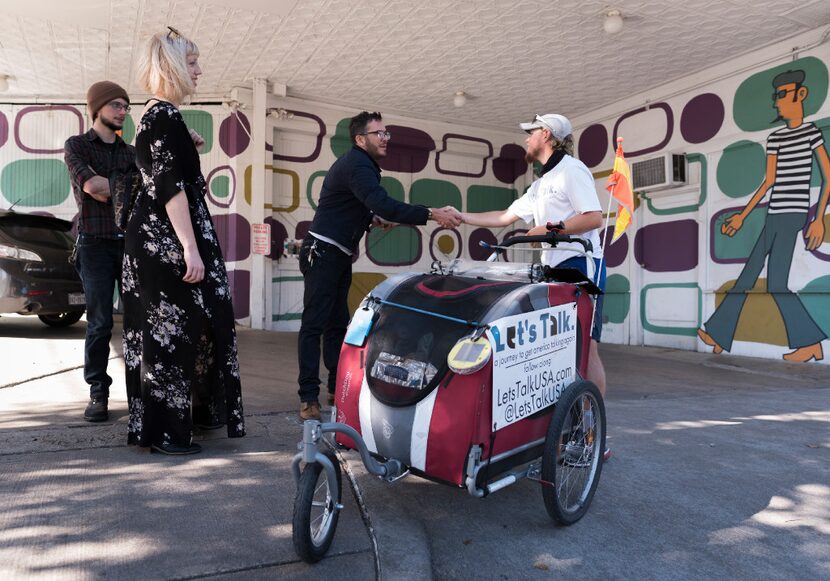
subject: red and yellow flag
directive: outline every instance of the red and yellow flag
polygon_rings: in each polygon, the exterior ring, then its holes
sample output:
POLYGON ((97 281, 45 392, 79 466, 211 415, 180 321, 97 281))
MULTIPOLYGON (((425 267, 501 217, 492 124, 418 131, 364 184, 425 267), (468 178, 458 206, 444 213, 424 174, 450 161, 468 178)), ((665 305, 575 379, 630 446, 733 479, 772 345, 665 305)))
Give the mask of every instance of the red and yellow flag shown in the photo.
POLYGON ((617 199, 620 205, 617 214, 612 243, 620 237, 631 222, 634 208, 633 199, 633 193, 631 189, 631 175, 629 167, 625 160, 622 148, 622 138, 619 138, 613 170, 607 181, 606 189, 610 192, 611 196, 617 199))

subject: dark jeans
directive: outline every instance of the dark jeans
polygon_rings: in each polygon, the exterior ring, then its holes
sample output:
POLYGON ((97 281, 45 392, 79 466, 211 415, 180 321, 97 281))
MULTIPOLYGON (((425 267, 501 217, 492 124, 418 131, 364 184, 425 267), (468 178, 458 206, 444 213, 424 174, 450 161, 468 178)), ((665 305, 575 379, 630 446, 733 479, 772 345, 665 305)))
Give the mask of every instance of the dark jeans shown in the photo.
POLYGON ((298 379, 300 401, 318 401, 320 388, 319 369, 321 336, 324 363, 329 373, 327 385, 330 393, 334 393, 340 351, 349 321, 347 298, 352 276, 351 268, 352 258, 335 246, 308 236, 304 239, 299 256, 300 269, 304 277, 303 313, 298 342, 298 355, 300 371, 298 379))
POLYGON ((84 378, 90 387, 90 398, 107 398, 112 380, 107 371, 113 323, 113 304, 115 285, 120 286, 121 265, 124 245, 122 240, 115 240, 100 238, 80 233, 77 243, 77 268, 83 283, 87 312, 87 326, 85 342, 84 367, 84 378))

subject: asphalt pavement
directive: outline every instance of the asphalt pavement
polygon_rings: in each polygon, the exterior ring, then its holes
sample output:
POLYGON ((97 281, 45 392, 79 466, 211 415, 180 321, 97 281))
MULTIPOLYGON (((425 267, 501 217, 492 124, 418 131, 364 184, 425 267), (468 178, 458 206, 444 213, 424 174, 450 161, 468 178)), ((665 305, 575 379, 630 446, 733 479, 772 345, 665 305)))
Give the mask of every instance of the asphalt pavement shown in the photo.
POLYGON ((538 484, 522 482, 479 500, 464 491, 412 477, 388 485, 367 474, 355 452, 343 452, 344 504, 335 539, 327 557, 313 566, 299 560, 293 550, 291 524, 295 486, 289 468, 302 429, 296 413, 296 334, 238 330, 248 437, 232 440, 212 431, 196 435, 204 453, 186 457, 165 457, 126 445, 127 412, 118 329, 112 343, 110 421, 98 425, 81 420, 88 393, 82 374, 84 320, 69 329, 50 329, 32 317, 2 316, 0 328, 0 578, 5 579, 562 579, 830 579, 830 367, 647 347, 601 346, 609 380, 607 407, 609 442, 615 456, 607 463, 588 514, 573 527, 555 527, 545 511, 538 484))

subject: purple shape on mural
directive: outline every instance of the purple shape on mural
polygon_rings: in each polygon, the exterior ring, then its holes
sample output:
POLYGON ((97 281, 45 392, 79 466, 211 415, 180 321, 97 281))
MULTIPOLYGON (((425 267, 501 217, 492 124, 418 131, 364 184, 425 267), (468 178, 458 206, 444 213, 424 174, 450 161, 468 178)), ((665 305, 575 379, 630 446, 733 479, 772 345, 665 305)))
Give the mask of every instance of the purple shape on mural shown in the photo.
POLYGON ((264 223, 269 224, 271 229, 271 251, 269 257, 273 260, 279 260, 283 256, 285 240, 288 238, 288 233, 284 225, 280 222, 272 217, 266 217, 264 223))
POLYGON ((307 236, 312 222, 310 221, 301 221, 296 224, 295 230, 295 239, 302 240, 307 236))
POLYGON ((624 233, 617 241, 611 243, 614 230, 614 226, 609 226, 605 231, 603 237, 603 255, 607 267, 612 268, 620 265, 624 262, 627 255, 629 246, 628 235, 624 233))
POLYGON ((248 118, 242 113, 232 114, 221 122, 219 130, 219 144, 224 153, 230 157, 233 157, 245 151, 250 143, 250 139, 249 135, 251 128, 248 118))
POLYGON ((498 244, 498 240, 491 230, 484 228, 479 228, 470 233, 468 244, 470 256, 472 260, 483 261, 487 259, 492 254, 492 250, 482 247, 479 242, 484 242, 491 245, 498 244))
POLYGON ((326 134, 326 128, 325 124, 321 118, 310 113, 293 110, 286 111, 295 118, 307 118, 317 123, 318 127, 314 149, 309 155, 305 156, 284 155, 274 154, 273 161, 285 161, 303 163, 311 162, 317 159, 321 151, 323 139, 326 134))
POLYGON ((228 272, 228 279, 231 292, 234 314, 235 319, 241 319, 249 316, 250 312, 250 298, 251 272, 244 270, 234 270, 228 272))
POLYGON ((480 138, 458 134, 447 133, 442 137, 442 149, 436 153, 435 166, 438 173, 466 177, 482 177, 486 172, 487 162, 493 155, 493 147, 490 141, 480 138), (488 153, 482 160, 482 166, 480 172, 469 172, 446 169, 441 169, 441 154, 448 151, 448 141, 455 140, 469 141, 483 144, 487 146, 488 153))
POLYGON ((627 119, 655 108, 662 109, 666 117, 666 131, 665 135, 661 141, 655 145, 634 151, 625 151, 625 157, 630 158, 660 150, 668 144, 673 134, 674 122, 674 117, 673 112, 670 106, 663 102, 658 102, 626 113, 619 117, 614 125, 612 144, 617 144, 618 130, 622 122, 627 119))
POLYGON ((242 216, 238 214, 226 214, 212 217, 216 231, 223 253, 226 262, 232 262, 246 259, 250 255, 251 245, 251 230, 250 223, 242 216))
POLYGON ((645 269, 651 272, 680 272, 690 270, 696 267, 698 263, 698 224, 695 220, 687 219, 650 225, 640 228, 636 234, 634 244, 634 252, 635 260, 645 269))
POLYGON ((64 152, 63 146, 55 149, 42 149, 30 148, 21 142, 20 135, 20 124, 22 119, 25 115, 42 111, 47 111, 51 113, 55 111, 68 111, 72 113, 77 117, 79 125, 77 134, 84 134, 84 119, 80 112, 74 107, 66 105, 47 105, 43 106, 33 106, 25 107, 19 111, 15 119, 14 128, 14 132, 15 142, 20 149, 27 153, 40 154, 55 154, 64 152))
POLYGON ((0 148, 6 143, 8 136, 8 122, 6 116, 0 111, 0 148))
MULTIPOLYGON (((502 243, 516 236, 522 236, 527 234, 528 229, 518 229, 507 232, 503 235, 502 239, 502 243)), ((518 261, 524 261, 529 260, 530 253, 525 252, 521 252, 517 255, 519 256, 518 261)), ((502 256, 499 260, 506 262, 510 261, 506 256, 502 256)), ((526 244, 524 247, 527 248, 526 244)), ((521 245, 518 247, 522 247, 521 245)))
POLYGON ((681 113, 680 126, 681 135, 689 143, 701 143, 707 141, 716 135, 722 126, 725 116, 724 104, 718 95, 711 93, 704 93, 693 98, 688 102, 681 113))
POLYGON ((578 157, 587 167, 594 167, 603 161, 609 149, 608 134, 606 127, 600 124, 594 124, 585 129, 580 135, 578 143, 578 157))
POLYGON ((519 177, 526 173, 528 164, 525 160, 525 149, 516 144, 506 144, 501 147, 499 156, 493 159, 492 166, 495 177, 501 182, 511 184, 519 177))
POLYGON ((426 166, 429 160, 430 152, 436 148, 434 140, 424 131, 410 127, 393 125, 388 125, 386 129, 392 133, 392 137, 387 146, 387 156, 379 161, 379 165, 383 170, 407 173, 417 173, 422 171, 426 166))

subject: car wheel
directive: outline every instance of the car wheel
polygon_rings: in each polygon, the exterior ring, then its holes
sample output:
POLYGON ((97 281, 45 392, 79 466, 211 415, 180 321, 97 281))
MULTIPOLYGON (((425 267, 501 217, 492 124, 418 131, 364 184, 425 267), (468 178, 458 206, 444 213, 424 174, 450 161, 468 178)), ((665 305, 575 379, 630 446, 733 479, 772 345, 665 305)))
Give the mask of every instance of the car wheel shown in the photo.
POLYGON ((38 318, 47 325, 53 327, 67 327, 79 321, 83 315, 85 311, 72 311, 72 312, 44 315, 38 315, 38 318))

